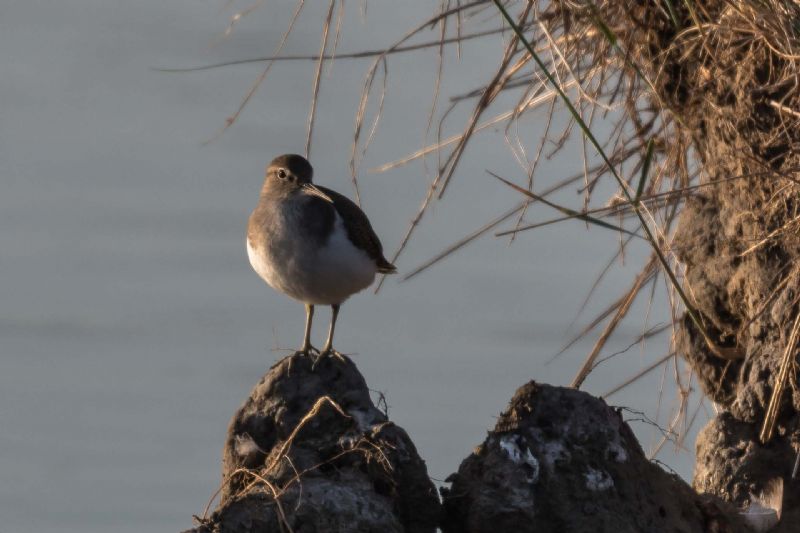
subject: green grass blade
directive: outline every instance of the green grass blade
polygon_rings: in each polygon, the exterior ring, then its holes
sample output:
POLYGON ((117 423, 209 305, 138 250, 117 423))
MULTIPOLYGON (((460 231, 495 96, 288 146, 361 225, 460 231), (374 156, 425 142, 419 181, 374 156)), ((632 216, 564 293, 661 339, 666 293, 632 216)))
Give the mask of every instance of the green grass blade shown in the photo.
POLYGON ((676 29, 680 31, 681 27, 680 22, 678 18, 677 13, 671 0, 664 0, 667 7, 667 10, 672 21, 676 29))
POLYGON ((612 45, 617 46, 617 37, 609 27, 599 18, 595 17, 595 23, 599 28, 606 38, 612 45))
POLYGON ((654 142, 652 138, 648 141, 645 159, 643 163, 640 179, 637 189, 636 196, 634 200, 637 205, 639 204, 644 188, 645 183, 648 176, 653 154, 654 142))
POLYGON ((556 204, 524 188, 519 186, 492 172, 487 170, 488 173, 510 187, 534 200, 541 202, 563 213, 569 217, 566 218, 574 218, 608 229, 627 234, 632 236, 641 238, 641 236, 626 229, 574 210, 556 204))

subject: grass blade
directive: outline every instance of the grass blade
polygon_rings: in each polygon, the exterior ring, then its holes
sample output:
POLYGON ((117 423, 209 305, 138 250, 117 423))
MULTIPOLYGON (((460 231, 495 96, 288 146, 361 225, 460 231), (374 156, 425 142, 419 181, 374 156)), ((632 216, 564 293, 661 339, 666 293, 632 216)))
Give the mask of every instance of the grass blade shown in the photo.
POLYGON ((639 183, 637 189, 635 200, 635 204, 639 204, 643 191, 646 180, 648 175, 653 153, 654 142, 652 138, 647 142, 646 155, 643 164, 639 183))
POLYGON ((558 205, 530 191, 511 182, 492 172, 487 170, 489 174, 496 178, 515 190, 529 197, 553 208, 565 214, 570 218, 575 218, 602 227, 636 237, 642 238, 639 235, 619 226, 614 225, 599 219, 590 216, 586 214, 558 205))
POLYGON ((667 7, 667 10, 672 21, 676 29, 678 30, 682 29, 676 12, 673 4, 671 0, 664 0, 667 7))
MULTIPOLYGON (((521 42, 526 48, 547 79, 556 91, 566 107, 584 134, 607 165, 612 175, 616 180, 626 198, 633 206, 634 211, 639 219, 644 232, 672 285, 685 307, 686 311, 696 328, 703 336, 710 350, 717 356, 728 359, 735 358, 740 358, 744 355, 738 347, 731 353, 722 353, 716 343, 712 340, 700 318, 677 279, 646 220, 642 214, 641 205, 634 204, 633 199, 626 183, 614 167, 600 144, 557 81, 519 28, 503 5, 499 0, 492 0, 521 42)), ((612 44, 616 42, 616 38, 612 35, 612 44)), ((581 379, 576 379, 576 383, 580 383, 581 379)))

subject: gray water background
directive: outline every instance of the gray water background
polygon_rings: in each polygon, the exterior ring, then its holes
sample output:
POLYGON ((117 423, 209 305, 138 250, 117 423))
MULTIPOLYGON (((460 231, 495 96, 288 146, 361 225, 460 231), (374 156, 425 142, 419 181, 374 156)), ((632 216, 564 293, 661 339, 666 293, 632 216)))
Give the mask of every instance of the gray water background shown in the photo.
MULTIPOLYGON (((256 200, 265 164, 277 153, 303 151, 314 63, 278 64, 236 125, 216 141, 204 146, 233 112, 263 66, 251 65, 187 74, 156 73, 151 67, 181 67, 270 54, 277 44, 294 3, 271 2, 242 21, 230 38, 221 37, 233 10, 220 1, 4 0, 0 5, 0 472, 0 532, 157 532, 187 529, 218 485, 220 452, 229 418, 268 366, 300 342, 303 307, 270 290, 249 268, 244 247, 245 221, 256 200)), ((343 306, 336 345, 353 356, 371 387, 387 394, 391 417, 410 432, 434 479, 443 480, 485 435, 517 386, 530 379, 568 385, 595 338, 590 336, 549 365, 548 361, 592 316, 626 288, 647 250, 638 244, 608 276, 575 326, 567 330, 590 287, 619 242, 615 234, 570 221, 522 235, 514 243, 488 236, 412 281, 389 280, 377 297, 366 291, 343 306)), ((523 182, 499 131, 474 139, 444 200, 434 205, 398 266, 404 273, 519 201, 519 196, 483 173, 488 168, 523 182)), ((363 169, 400 157, 422 146, 437 64, 435 52, 391 57, 385 115, 363 169)), ((355 111, 368 61, 339 60, 324 77, 312 157, 318 182, 353 195, 347 170, 355 111)), ((363 205, 389 252, 396 248, 428 185, 425 166, 418 162, 384 174, 360 173, 363 205)), ((386 46, 427 15, 432 2, 370 2, 364 24, 357 3, 349 3, 340 52, 386 46)), ((503 48, 500 36, 466 43, 461 60, 448 48, 442 95, 462 93, 486 81, 503 48)), ((618 356, 591 375, 584 389, 599 395, 667 351, 666 337, 618 356)), ((285 53, 316 54, 326 2, 309 2, 285 53)), ((609 401, 655 413, 662 373, 657 372, 609 401)), ((537 191, 580 168, 581 154, 575 144, 539 170, 537 191)), ((627 346, 645 327, 646 302, 638 303, 605 354, 627 346)), ((658 457, 688 478, 693 456, 668 445, 658 457)), ((531 146, 542 132, 542 112, 519 126, 531 146)), ((632 422, 646 450, 659 439, 650 425, 632 422)), ((647 325, 669 321, 663 295, 649 313, 647 325)), ((582 203, 573 186, 555 198, 576 208, 582 203)), ((673 402, 670 369, 659 422, 673 402)), ((320 310, 314 336, 321 343, 329 314, 320 310)), ((537 205, 528 218, 540 221, 557 214, 537 205)), ((452 133, 464 125, 469 105, 450 121, 452 133)))

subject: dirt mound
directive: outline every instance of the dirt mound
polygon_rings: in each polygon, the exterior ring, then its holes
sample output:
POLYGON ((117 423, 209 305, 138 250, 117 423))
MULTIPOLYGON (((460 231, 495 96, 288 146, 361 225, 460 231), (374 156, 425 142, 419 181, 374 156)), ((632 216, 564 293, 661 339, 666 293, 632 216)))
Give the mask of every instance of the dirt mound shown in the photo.
POLYGON ((441 508, 435 488, 428 477, 425 465, 405 431, 391 422, 372 402, 364 379, 351 360, 325 356, 313 367, 311 358, 297 355, 280 360, 260 381, 231 421, 223 454, 223 485, 219 508, 193 533, 255 533, 282 532, 290 527, 295 532, 315 532, 434 533, 441 508))
POLYGON ((711 498, 698 496, 686 483, 647 460, 633 434, 617 410, 584 392, 530 382, 517 390, 508 407, 486 439, 449 479, 452 488, 443 491, 445 515, 443 527, 445 532, 495 533, 501 531, 530 532, 704 532, 708 531, 731 532, 746 531, 731 508, 711 498))

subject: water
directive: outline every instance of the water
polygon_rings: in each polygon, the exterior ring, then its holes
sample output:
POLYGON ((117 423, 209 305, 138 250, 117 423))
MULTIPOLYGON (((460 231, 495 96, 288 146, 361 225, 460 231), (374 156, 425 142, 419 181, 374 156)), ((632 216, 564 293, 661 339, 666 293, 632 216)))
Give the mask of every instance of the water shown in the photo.
MULTIPOLYGON (((222 3, 76 0, 57 2, 7 1, 0 8, 0 270, 0 532, 178 531, 189 527, 219 483, 219 459, 228 419, 270 363, 301 341, 304 308, 271 291, 249 270, 244 245, 245 219, 255 203, 264 165, 277 153, 303 150, 314 63, 279 64, 230 132, 205 146, 236 107, 262 67, 253 65, 187 74, 164 74, 150 68, 194 65, 268 54, 276 45, 293 4, 276 1, 244 20, 230 39, 220 39, 230 13, 222 3)), ((371 387, 387 394, 391 417, 409 431, 435 479, 444 479, 484 436, 516 387, 530 379, 568 385, 593 341, 581 341, 553 364, 545 363, 584 323, 629 284, 647 249, 634 247, 623 266, 614 270, 571 332, 566 329, 617 243, 615 235, 568 222, 520 236, 514 245, 490 235, 410 282, 389 281, 377 297, 365 292, 343 306, 336 346, 353 355, 371 387)), ((405 273, 518 201, 518 196, 486 175, 484 168, 520 178, 499 134, 474 139, 443 203, 436 203, 398 266, 405 273)), ((363 168, 401 157, 421 146, 437 66, 435 54, 394 56, 390 61, 386 115, 363 168)), ((354 115, 367 62, 340 60, 324 79, 312 155, 319 182, 352 195, 347 170, 354 115)), ((363 203, 388 251, 395 250, 428 184, 424 166, 416 163, 385 174, 361 174, 363 203)), ((429 3, 417 3, 369 4, 366 26, 360 22, 356 3, 349 5, 340 52, 382 46, 422 19, 429 3)), ((488 71, 475 67, 496 61, 503 49, 499 37, 465 44, 461 64, 450 50, 442 94, 460 93, 485 80, 488 71)), ((598 395, 667 351, 664 339, 622 354, 590 376, 584 388, 598 395)), ((324 5, 309 5, 285 53, 316 53, 324 5)), ((610 401, 655 412, 660 371, 610 401)), ((639 302, 608 353, 625 346, 643 330, 646 302, 639 302)), ((542 167, 539 190, 575 169, 575 151, 542 167)), ((674 456, 670 448, 658 456, 688 477, 692 455, 674 456)), ((522 122, 525 139, 534 140, 544 126, 541 117, 522 122)), ((651 427, 633 424, 646 448, 657 440, 651 427)), ((663 301, 656 301, 648 324, 668 321, 663 301)), ((314 334, 320 343, 330 315, 320 309, 314 334)), ((576 207, 580 201, 572 188, 557 198, 576 207)), ((452 119, 451 133, 464 125, 464 113, 452 119)), ((555 214, 537 206, 533 220, 555 214)))

